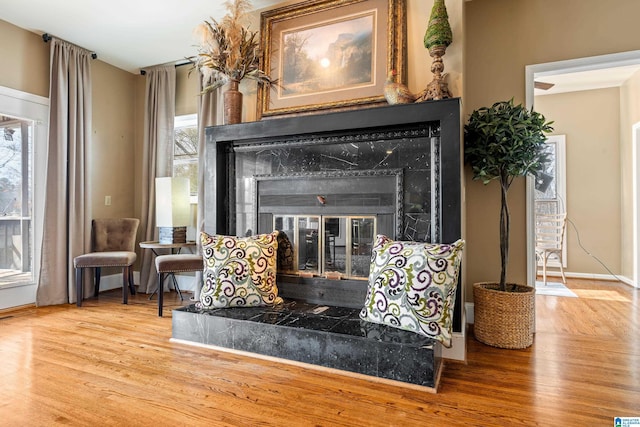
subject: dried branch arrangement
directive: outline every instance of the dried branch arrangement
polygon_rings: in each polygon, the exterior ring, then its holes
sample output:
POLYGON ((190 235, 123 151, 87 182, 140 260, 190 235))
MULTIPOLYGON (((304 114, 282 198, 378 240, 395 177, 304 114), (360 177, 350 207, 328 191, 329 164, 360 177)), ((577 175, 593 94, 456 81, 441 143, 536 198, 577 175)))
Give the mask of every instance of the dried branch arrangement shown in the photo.
POLYGON ((243 24, 252 8, 250 0, 229 0, 224 3, 228 13, 219 21, 212 18, 198 26, 195 31, 200 40, 199 53, 193 60, 196 68, 200 69, 203 75, 203 81, 212 82, 204 87, 205 92, 218 88, 231 80, 240 81, 246 77, 268 86, 275 83, 268 75, 259 68, 259 62, 260 54, 258 32, 249 30, 243 24))

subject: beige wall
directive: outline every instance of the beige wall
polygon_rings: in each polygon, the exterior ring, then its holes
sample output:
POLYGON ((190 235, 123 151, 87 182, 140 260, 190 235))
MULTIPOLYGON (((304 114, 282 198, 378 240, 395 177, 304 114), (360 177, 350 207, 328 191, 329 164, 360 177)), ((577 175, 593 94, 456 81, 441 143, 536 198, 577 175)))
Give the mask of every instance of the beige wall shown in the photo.
POLYGON ((107 217, 137 217, 134 207, 135 189, 134 171, 137 166, 135 162, 134 116, 135 96, 134 87, 136 76, 130 73, 114 67, 98 60, 92 61, 92 104, 93 110, 92 123, 91 162, 89 169, 91 176, 91 189, 92 195, 91 206, 94 218, 107 217), (111 196, 111 206, 105 206, 105 196, 111 196))
MULTIPOLYGON (((464 81, 465 89, 464 106, 466 115, 476 108, 514 97, 516 102, 525 102, 525 66, 529 65, 640 49, 640 29, 635 18, 640 15, 640 3, 636 0, 618 0, 614 2, 605 2, 598 0, 473 0, 465 3, 465 46, 464 81)), ((499 272, 498 233, 499 191, 495 183, 485 187, 480 183, 471 181, 468 172, 466 189, 467 199, 467 286, 474 281, 497 280, 499 272)), ((526 282, 525 180, 521 179, 514 183, 509 195, 512 218, 511 254, 508 278, 513 281, 526 282)))
MULTIPOLYGON (((620 119, 620 88, 611 88, 541 96, 537 96, 534 101, 535 109, 554 122, 554 135, 566 135, 566 178, 567 198, 566 202, 568 218, 574 223, 583 246, 616 274, 621 274, 621 254, 622 242, 621 221, 622 215, 621 192, 620 119)), ((567 229, 567 272, 594 274, 609 274, 600 264, 579 247, 575 230, 570 223, 567 229)))
POLYGON ((621 260, 622 265, 621 272, 625 277, 633 278, 633 235, 634 231, 633 202, 632 142, 633 144, 632 127, 640 121, 640 72, 636 72, 620 89, 620 99, 621 121, 620 125, 621 145, 621 197, 622 207, 621 230, 622 239, 621 260))
MULTIPOLYGON (((134 75, 106 64, 98 60, 92 61, 92 79, 93 83, 92 102, 93 113, 92 124, 91 162, 89 168, 92 197, 90 202, 94 217, 119 216, 134 216, 134 183, 135 123, 134 106, 136 102, 134 88, 134 75), (112 195, 112 205, 108 207, 104 205, 104 195, 112 195)), ((49 53, 50 45, 44 42, 40 36, 0 20, 0 58, 2 58, 2 71, 0 75, 0 85, 45 97, 49 96, 49 53)))
POLYGON ((40 36, 0 20, 0 56, 1 60, 0 85, 21 91, 45 97, 49 97, 49 44, 45 44, 40 36))

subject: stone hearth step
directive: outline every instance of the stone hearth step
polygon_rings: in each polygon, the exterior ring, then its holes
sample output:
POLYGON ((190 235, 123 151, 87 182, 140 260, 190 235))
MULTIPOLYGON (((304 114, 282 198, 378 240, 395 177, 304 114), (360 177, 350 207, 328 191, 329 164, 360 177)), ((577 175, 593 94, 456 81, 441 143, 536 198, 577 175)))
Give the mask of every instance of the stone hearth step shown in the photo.
POLYGON ((358 318, 359 309, 311 304, 287 299, 284 304, 275 307, 231 308, 211 310, 198 310, 194 304, 172 311, 172 339, 284 359, 427 387, 436 390, 441 366, 441 346, 437 341, 411 332, 363 321, 358 318))

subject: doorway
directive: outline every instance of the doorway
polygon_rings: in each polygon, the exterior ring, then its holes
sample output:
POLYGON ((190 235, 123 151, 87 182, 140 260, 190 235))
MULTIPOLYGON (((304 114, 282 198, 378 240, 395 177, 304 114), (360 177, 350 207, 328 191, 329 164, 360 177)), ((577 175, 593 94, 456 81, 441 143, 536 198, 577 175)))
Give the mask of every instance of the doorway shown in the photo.
MULTIPOLYGON (((589 91, 594 89, 611 88, 622 85, 625 81, 640 70, 640 50, 622 53, 526 66, 526 103, 529 108, 534 107, 536 93, 535 89, 543 84, 553 87, 555 82, 560 86, 570 85, 563 92, 589 91), (585 83, 580 87, 579 82, 585 83)), ((618 125, 619 140, 627 144, 621 148, 619 159, 621 163, 621 170, 619 179, 621 188, 620 203, 620 243, 617 249, 620 253, 620 270, 616 274, 582 273, 580 268, 573 269, 569 265, 569 271, 576 277, 603 279, 618 278, 628 284, 638 285, 637 265, 639 256, 638 251, 638 197, 631 200, 638 190, 631 176, 632 163, 629 159, 633 157, 631 153, 632 141, 632 124, 627 123, 629 114, 622 112, 625 108, 622 95, 620 95, 619 108, 621 112, 618 125), (632 182, 634 186, 633 192, 629 188, 632 182), (625 235, 634 237, 625 239, 625 235)), ((535 256, 535 181, 530 177, 527 181, 526 199, 527 203, 527 278, 530 285, 535 283, 537 268, 535 256)), ((567 147, 580 142, 567 137, 567 147)), ((568 185, 567 190, 568 198, 571 198, 572 188, 568 185)), ((570 222, 568 231, 574 226, 570 222)), ((553 120, 553 116, 546 119, 553 120)))

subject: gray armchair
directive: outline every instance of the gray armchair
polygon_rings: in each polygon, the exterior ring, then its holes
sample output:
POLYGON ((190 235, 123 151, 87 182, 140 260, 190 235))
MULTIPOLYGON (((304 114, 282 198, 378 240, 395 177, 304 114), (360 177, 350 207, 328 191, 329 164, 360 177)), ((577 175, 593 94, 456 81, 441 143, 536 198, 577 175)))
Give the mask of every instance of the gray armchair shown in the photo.
POLYGON ((93 219, 92 224, 92 252, 75 257, 74 263, 76 282, 77 304, 78 308, 82 305, 83 295, 82 272, 83 268, 95 268, 95 296, 98 297, 101 271, 101 267, 122 267, 123 277, 123 304, 128 304, 128 295, 127 284, 132 295, 135 295, 132 267, 136 260, 135 244, 139 220, 135 218, 111 218, 107 219, 93 219))

